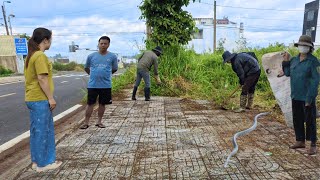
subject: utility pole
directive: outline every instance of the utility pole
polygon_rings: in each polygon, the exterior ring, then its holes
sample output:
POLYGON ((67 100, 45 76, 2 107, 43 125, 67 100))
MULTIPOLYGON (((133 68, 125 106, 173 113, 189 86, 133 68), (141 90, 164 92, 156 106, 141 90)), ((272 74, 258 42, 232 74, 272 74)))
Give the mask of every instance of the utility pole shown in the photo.
POLYGON ((12 32, 11 20, 10 17, 14 18, 16 16, 14 14, 10 14, 8 17, 8 20, 11 37, 13 35, 12 32))
POLYGON ((8 36, 9 34, 8 27, 7 23, 6 18, 4 7, 3 5, 2 8, 2 9, 4 21, 7 34, 8 36))
POLYGON ((213 21, 214 27, 213 34, 214 32, 213 37, 214 37, 213 40, 213 52, 215 52, 216 48, 216 28, 217 30, 216 25, 216 0, 214 0, 214 20, 213 21))
POLYGON ((9 35, 8 25, 6 20, 6 16, 5 7, 4 3, 11 3, 11 1, 3 1, 2 9, 4 21, 6 29, 7 35, 9 35))

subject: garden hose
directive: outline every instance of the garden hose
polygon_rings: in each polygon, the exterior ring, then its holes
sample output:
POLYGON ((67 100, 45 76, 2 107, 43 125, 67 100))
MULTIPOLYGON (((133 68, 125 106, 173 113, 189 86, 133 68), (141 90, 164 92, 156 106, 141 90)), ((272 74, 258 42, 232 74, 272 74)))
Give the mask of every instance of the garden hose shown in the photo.
POLYGON ((232 141, 234 148, 232 152, 231 152, 227 158, 225 163, 224 166, 226 168, 229 162, 231 157, 236 154, 238 150, 238 146, 236 141, 237 137, 246 135, 247 134, 256 129, 257 125, 257 119, 261 116, 267 115, 271 113, 267 112, 264 112, 266 113, 261 113, 255 116, 253 125, 249 128, 245 130, 238 132, 233 136, 233 140, 232 141))

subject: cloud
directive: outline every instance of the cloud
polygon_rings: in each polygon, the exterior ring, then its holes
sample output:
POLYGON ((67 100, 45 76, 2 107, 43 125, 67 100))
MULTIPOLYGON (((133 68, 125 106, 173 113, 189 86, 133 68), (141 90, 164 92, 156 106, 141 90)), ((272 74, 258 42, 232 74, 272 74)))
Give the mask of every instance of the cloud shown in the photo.
MULTIPOLYGON (((106 35, 110 36, 112 43, 109 50, 126 54, 134 54, 144 47, 143 43, 145 38, 145 25, 143 21, 139 19, 141 13, 138 7, 142 1, 140 0, 120 0, 116 1, 102 0, 93 0, 89 1, 85 0, 65 0, 59 3, 49 0, 28 0, 27 7, 25 2, 15 0, 10 4, 5 4, 7 15, 12 13, 16 15, 12 20, 13 33, 23 33, 32 34, 33 29, 40 26, 47 27, 53 31, 53 41, 52 48, 48 51, 49 55, 55 55, 55 53, 68 54, 68 47, 73 41, 82 48, 87 48, 96 49, 98 38, 102 35, 106 35)), ((305 1, 294 1, 290 0, 274 1, 258 0, 254 1, 250 0, 219 0, 217 3, 217 18, 222 18, 226 16, 232 21, 240 24, 240 22, 244 22, 244 34, 251 46, 265 46, 276 42, 285 43, 290 43, 298 38, 301 34, 303 21, 305 1)), ((213 0, 201 0, 201 2, 190 3, 188 7, 182 8, 189 12, 195 17, 213 17, 213 0)), ((0 26, 0 33, 4 34, 6 30, 0 26)))
MULTIPOLYGON (((263 47, 277 42, 286 44, 287 45, 298 38, 302 34, 304 10, 305 1, 293 1, 289 0, 275 1, 269 1, 263 0, 259 1, 245 0, 222 0, 217 2, 217 19, 220 19, 224 17, 228 17, 230 21, 236 22, 239 26, 240 22, 244 23, 244 35, 251 46, 258 47, 256 46, 263 47)), ((201 3, 197 2, 193 3, 191 7, 185 8, 196 17, 213 17, 213 1, 205 0, 201 0, 201 3)))

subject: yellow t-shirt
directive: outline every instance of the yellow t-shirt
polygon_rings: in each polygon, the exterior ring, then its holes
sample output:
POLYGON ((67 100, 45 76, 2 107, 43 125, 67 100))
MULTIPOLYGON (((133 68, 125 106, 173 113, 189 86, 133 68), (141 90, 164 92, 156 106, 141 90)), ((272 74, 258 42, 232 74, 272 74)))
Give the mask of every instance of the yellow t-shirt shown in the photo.
POLYGON ((50 89, 53 94, 54 88, 54 86, 52 78, 52 64, 48 59, 46 55, 41 51, 36 51, 31 57, 29 60, 28 67, 24 69, 25 81, 25 101, 35 101, 48 100, 47 96, 45 94, 41 88, 39 83, 38 80, 37 75, 42 74, 48 74, 48 77, 50 89))

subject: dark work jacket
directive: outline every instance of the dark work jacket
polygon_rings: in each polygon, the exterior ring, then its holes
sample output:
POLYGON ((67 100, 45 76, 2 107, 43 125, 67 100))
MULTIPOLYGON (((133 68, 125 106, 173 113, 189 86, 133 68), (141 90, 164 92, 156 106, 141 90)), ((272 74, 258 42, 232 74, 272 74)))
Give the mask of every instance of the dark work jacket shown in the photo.
POLYGON ((302 61, 300 61, 300 55, 294 57, 289 60, 291 61, 283 61, 282 65, 283 69, 284 72, 286 76, 290 76, 291 94, 291 98, 295 100, 304 101, 307 103, 310 103, 314 102, 316 97, 318 93, 319 75, 319 69, 320 65, 318 59, 310 53, 309 53, 306 58, 302 61))
POLYGON ((240 53, 236 55, 231 61, 233 71, 236 73, 239 78, 240 84, 243 85, 245 80, 248 76, 253 75, 259 71, 260 69, 258 62, 258 61, 251 56, 245 53, 240 53))

